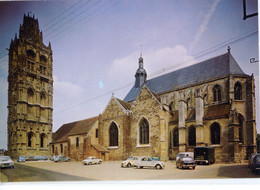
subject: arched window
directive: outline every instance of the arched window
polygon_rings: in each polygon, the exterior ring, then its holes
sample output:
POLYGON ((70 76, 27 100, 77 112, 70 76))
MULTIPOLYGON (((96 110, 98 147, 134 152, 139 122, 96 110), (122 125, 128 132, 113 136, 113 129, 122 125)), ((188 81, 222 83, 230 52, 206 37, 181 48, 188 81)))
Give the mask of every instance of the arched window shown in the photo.
POLYGON ((27 136, 28 140, 27 138, 28 145, 27 143, 28 147, 33 147, 34 145, 34 136, 33 132, 29 132, 27 136))
POLYGON ((118 129, 117 125, 113 122, 112 122, 109 129, 109 146, 118 146, 118 129))
POLYGON ((76 137, 76 148, 80 147, 79 146, 79 137, 76 137))
POLYGON ((214 144, 220 144, 220 125, 218 123, 214 123, 212 124, 210 130, 211 128, 211 143, 214 144))
POLYGON ((244 119, 242 115, 239 115, 238 119, 239 121, 239 141, 242 142, 243 142, 243 123, 244 119))
POLYGON ((44 143, 45 139, 44 141, 45 137, 45 134, 43 132, 40 136, 40 147, 43 148, 44 147, 44 143))
POLYGON ((140 127, 139 125, 140 129, 139 127, 140 133, 139 132, 140 136, 139 140, 140 144, 149 144, 149 125, 148 121, 144 118, 143 118, 140 123, 140 127))
POLYGON ((178 127, 176 127, 173 131, 173 146, 175 147, 179 146, 179 138, 178 127))
POLYGON ((234 87, 234 99, 237 100, 242 100, 242 87, 240 83, 238 82, 237 82, 234 87))
POLYGON ((213 89, 213 101, 216 102, 221 101, 221 89, 219 85, 215 85, 213 89))
POLYGON ((195 146, 196 144, 196 130, 194 126, 192 126, 189 128, 188 137, 188 142, 189 146, 195 146))

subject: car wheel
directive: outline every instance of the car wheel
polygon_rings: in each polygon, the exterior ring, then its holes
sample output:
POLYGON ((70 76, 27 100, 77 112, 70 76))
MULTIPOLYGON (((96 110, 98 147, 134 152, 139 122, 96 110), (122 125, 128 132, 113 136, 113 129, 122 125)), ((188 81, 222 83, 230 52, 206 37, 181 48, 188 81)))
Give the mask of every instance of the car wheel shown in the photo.
POLYGON ((90 162, 89 165, 92 165, 92 162, 90 162))
POLYGON ((195 167, 194 165, 192 169, 193 169, 194 171, 195 167))
POLYGON ((158 164, 154 167, 157 169, 162 169, 161 165, 158 164))
POLYGON ((98 164, 101 164, 103 162, 101 161, 100 160, 98 164))
POLYGON ((128 168, 131 167, 131 163, 128 163, 127 166, 128 168))

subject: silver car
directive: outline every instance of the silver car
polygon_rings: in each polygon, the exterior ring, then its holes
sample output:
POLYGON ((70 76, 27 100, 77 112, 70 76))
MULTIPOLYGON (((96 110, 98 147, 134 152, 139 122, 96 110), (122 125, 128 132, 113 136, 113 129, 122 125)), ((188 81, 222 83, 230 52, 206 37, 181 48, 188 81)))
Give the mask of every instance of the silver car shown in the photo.
POLYGON ((14 164, 10 157, 8 156, 0 156, 0 167, 3 168, 14 168, 14 164))
POLYGON ((138 157, 132 156, 130 157, 128 157, 127 160, 122 161, 121 166, 122 167, 130 167, 134 166, 135 163, 138 159, 138 157))
POLYGON ((154 160, 152 157, 139 157, 137 161, 135 162, 134 167, 140 168, 149 167, 149 168, 162 169, 165 167, 165 164, 161 161, 154 160))
POLYGON ((102 159, 97 159, 97 158, 93 156, 89 156, 91 157, 88 157, 84 160, 81 162, 85 165, 100 164, 102 163, 102 159))

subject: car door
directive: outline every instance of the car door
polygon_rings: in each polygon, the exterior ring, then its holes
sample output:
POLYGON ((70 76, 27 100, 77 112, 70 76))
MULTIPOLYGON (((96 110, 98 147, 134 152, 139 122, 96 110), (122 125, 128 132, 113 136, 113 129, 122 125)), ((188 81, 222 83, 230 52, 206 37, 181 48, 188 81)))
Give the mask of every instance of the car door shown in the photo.
POLYGON ((154 167, 154 160, 150 157, 147 158, 146 166, 149 167, 154 167))

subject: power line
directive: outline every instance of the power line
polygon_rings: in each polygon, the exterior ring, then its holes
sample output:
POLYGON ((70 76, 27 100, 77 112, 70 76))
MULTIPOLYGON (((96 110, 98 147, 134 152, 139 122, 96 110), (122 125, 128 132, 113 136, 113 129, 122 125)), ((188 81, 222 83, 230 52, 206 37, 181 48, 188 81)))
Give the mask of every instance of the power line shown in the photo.
MULTIPOLYGON (((50 37, 50 39, 52 38, 53 40, 56 36, 60 36, 60 34, 61 34, 67 30, 69 29, 73 30, 73 29, 72 25, 75 25, 84 19, 87 19, 87 17, 93 15, 94 12, 98 10, 99 10, 111 2, 106 2, 106 3, 102 5, 95 10, 84 17, 79 20, 71 25, 68 26, 60 32, 50 37)), ((102 1, 100 1, 94 4, 86 10, 86 11, 91 8, 95 6, 100 2, 102 1)), ((117 2, 113 4, 119 3, 117 2)), ((113 5, 110 7, 109 7, 110 9, 113 5)), ((89 20, 85 20, 85 22, 87 21, 89 20)), ((54 42, 57 41, 56 39, 54 42)))
POLYGON ((81 0, 77 2, 63 12, 54 18, 49 22, 44 25, 43 24, 43 28, 44 28, 49 25, 49 24, 53 22, 62 15, 69 11, 71 9, 82 1, 84 0, 81 0))
MULTIPOLYGON (((75 19, 75 18, 84 13, 86 13, 84 12, 91 8, 103 0, 98 0, 100 1, 95 2, 95 4, 89 7, 85 10, 85 9, 80 12, 73 17, 69 20, 64 23, 61 24, 64 26, 75 19)), ((60 29, 59 27, 55 29, 48 33, 43 37, 45 37, 54 32, 55 32, 60 29)), ((91 0, 88 1, 88 2, 84 4, 84 5, 91 1, 91 0)), ((64 18, 66 18, 65 16, 64 18)), ((58 34, 60 34, 59 32, 58 34)))
MULTIPOLYGON (((60 29, 63 26, 59 27, 59 23, 60 23, 63 25, 64 25, 72 20, 78 16, 77 14, 76 17, 74 17, 67 22, 65 20, 65 23, 62 23, 61 22, 69 16, 73 14, 78 10, 84 8, 84 6, 90 2, 92 1, 90 0, 88 1, 87 1, 82 5, 74 10, 69 14, 65 16, 50 26, 46 31, 50 30, 53 26, 57 28, 55 30, 55 28, 51 31, 44 35, 44 37, 45 37, 54 32, 60 29)), ((73 6, 66 10, 72 9, 70 8, 74 7, 75 3, 73 6)), ((83 13, 84 13, 84 9, 83 11, 80 12, 83 13)))

